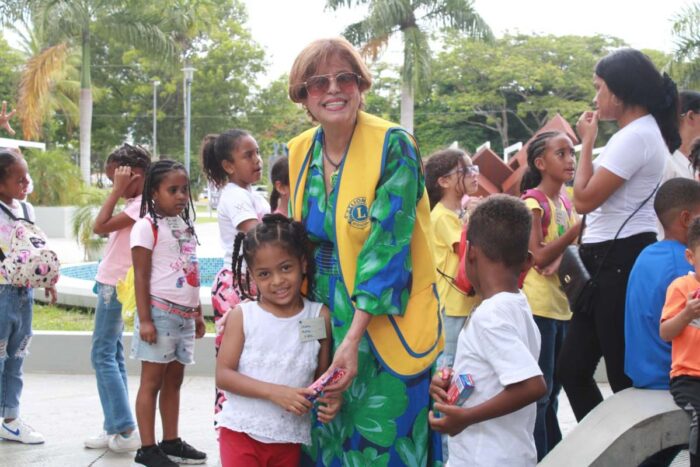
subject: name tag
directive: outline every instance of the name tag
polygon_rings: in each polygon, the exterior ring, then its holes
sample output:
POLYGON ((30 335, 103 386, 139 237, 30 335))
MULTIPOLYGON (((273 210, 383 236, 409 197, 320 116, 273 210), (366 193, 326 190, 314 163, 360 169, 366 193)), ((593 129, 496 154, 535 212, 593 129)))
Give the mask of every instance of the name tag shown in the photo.
POLYGON ((303 343, 311 341, 324 339, 327 337, 326 332, 325 321, 321 316, 316 318, 309 318, 300 320, 299 323, 300 341, 303 343))

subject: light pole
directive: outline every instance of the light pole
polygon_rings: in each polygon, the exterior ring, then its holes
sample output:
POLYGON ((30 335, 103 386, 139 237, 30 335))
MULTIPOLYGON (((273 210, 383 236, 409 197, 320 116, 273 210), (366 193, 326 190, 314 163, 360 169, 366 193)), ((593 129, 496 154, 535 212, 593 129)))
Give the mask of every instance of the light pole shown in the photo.
POLYGON ((157 80, 153 80, 153 108, 152 143, 152 156, 157 158, 157 88, 160 83, 161 82, 157 80))
POLYGON ((190 170, 190 132, 191 124, 190 120, 191 108, 191 87, 193 76, 193 72, 196 71, 194 67, 187 66, 181 70, 184 72, 184 80, 183 85, 185 121, 184 148, 184 161, 186 170, 189 176, 190 170))

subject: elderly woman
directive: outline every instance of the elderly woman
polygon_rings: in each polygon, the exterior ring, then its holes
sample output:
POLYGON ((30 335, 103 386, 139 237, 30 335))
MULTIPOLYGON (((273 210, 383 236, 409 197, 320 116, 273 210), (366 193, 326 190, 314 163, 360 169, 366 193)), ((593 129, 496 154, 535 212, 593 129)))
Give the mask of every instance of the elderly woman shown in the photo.
POLYGON ((438 435, 428 430, 430 368, 442 346, 439 310, 434 286, 435 270, 429 245, 430 213, 418 149, 412 136, 396 125, 361 111, 364 93, 371 87, 371 76, 359 55, 345 39, 315 40, 298 55, 290 73, 289 96, 294 102, 301 103, 318 125, 289 141, 289 156, 292 217, 303 222, 313 243, 316 268, 315 289, 310 291, 311 299, 325 303, 331 311, 334 357, 330 370, 341 367, 347 371, 341 380, 327 389, 330 393, 344 391, 344 404, 341 413, 330 425, 318 425, 312 432, 313 444, 307 455, 318 465, 374 465, 377 461, 385 465, 432 465, 441 459, 438 435))

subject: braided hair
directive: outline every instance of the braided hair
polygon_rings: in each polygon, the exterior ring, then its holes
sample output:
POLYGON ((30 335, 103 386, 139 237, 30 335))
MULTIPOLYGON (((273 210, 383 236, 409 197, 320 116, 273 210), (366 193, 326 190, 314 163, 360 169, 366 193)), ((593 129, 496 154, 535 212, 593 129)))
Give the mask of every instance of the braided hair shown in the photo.
POLYGON ((306 260, 307 296, 313 289, 313 279, 315 271, 315 265, 313 259, 309 240, 305 229, 302 223, 295 221, 280 214, 267 214, 262 218, 262 222, 246 233, 239 232, 235 238, 233 250, 233 264, 234 284, 239 284, 239 294, 242 299, 255 299, 251 284, 249 271, 254 263, 255 255, 260 246, 265 244, 276 243, 301 261, 306 260), (247 265, 244 278, 243 267, 244 260, 247 265))
POLYGON ((449 148, 435 152, 429 158, 425 166, 425 183, 428 194, 431 211, 444 195, 443 189, 439 183, 439 179, 445 176, 451 172, 456 168, 464 164, 464 159, 467 154, 463 150, 449 148))
MULTIPOLYGON (((145 176, 144 187, 140 211, 140 217, 144 217, 148 213, 153 220, 156 230, 158 226, 157 220, 160 216, 156 212, 155 205, 153 198, 153 192, 157 191, 162 181, 167 174, 174 171, 181 171, 187 173, 183 164, 174 160, 164 159, 155 162, 149 166, 145 176)), ((194 234, 194 222, 196 218, 195 210, 188 178, 188 188, 189 202, 179 215, 194 234)))
POLYGON ((146 149, 139 145, 133 145, 126 143, 124 143, 110 154, 106 160, 106 164, 114 164, 118 166, 126 166, 145 169, 145 170, 151 165, 151 155, 146 149))
POLYGON ((548 131, 537 134, 533 140, 528 144, 527 151, 527 161, 528 169, 523 175, 520 186, 520 191, 523 192, 536 187, 541 183, 542 179, 541 173, 535 164, 536 159, 537 159, 543 155, 547 147, 548 142, 553 138, 565 134, 558 131, 548 131))

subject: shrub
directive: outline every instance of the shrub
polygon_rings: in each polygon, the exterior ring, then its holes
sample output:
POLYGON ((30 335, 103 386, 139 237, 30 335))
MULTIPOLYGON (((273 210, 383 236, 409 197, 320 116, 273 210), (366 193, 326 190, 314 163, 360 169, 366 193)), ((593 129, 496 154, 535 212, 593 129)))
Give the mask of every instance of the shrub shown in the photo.
POLYGON ((78 200, 79 195, 83 189, 83 183, 80 177, 79 168, 72 162, 68 153, 60 149, 55 149, 44 152, 34 150, 26 151, 25 156, 33 182, 34 188, 28 199, 32 204, 40 206, 62 206, 75 204, 78 200))

